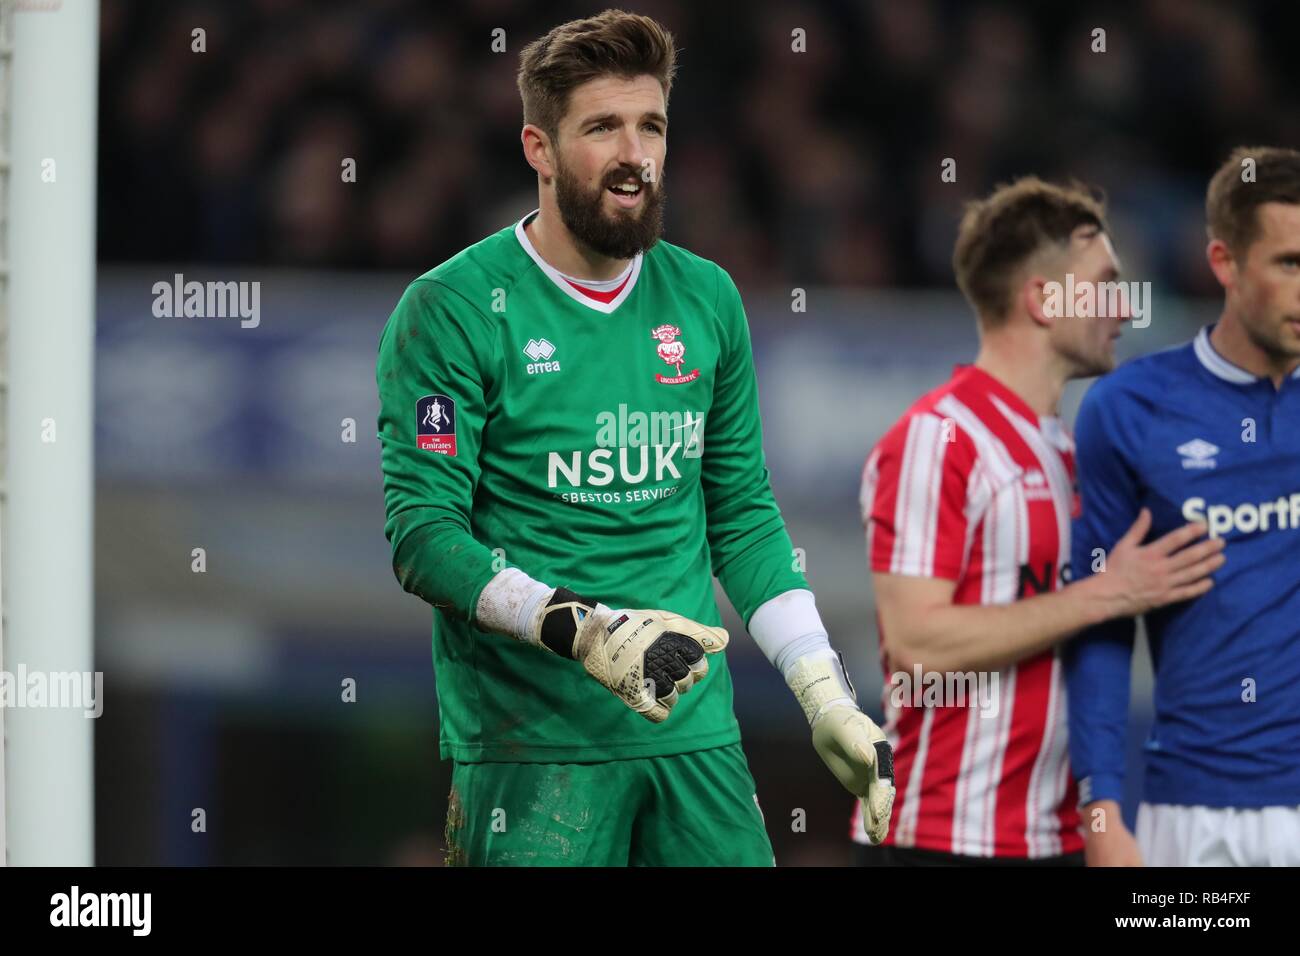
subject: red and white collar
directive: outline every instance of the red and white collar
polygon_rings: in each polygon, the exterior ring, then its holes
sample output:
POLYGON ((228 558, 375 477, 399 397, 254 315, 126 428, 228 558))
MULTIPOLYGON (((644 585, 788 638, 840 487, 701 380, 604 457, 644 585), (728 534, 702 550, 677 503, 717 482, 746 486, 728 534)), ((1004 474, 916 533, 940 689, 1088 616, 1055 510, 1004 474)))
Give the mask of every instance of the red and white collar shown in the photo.
POLYGON ((528 237, 524 228, 540 211, 535 209, 516 224, 515 235, 524 250, 555 285, 571 298, 596 311, 608 314, 616 310, 628 296, 635 285, 641 269, 643 254, 638 252, 622 275, 610 280, 597 281, 571 278, 555 269, 540 256, 528 237), (606 302, 575 287, 575 283, 599 293, 618 290, 616 294, 606 302))

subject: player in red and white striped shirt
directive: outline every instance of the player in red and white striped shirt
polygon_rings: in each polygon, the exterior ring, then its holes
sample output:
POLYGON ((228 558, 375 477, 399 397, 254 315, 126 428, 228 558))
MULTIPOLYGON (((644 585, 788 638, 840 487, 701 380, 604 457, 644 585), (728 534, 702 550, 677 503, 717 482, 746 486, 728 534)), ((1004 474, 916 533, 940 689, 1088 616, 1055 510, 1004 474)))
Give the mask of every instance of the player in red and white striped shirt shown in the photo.
MULTIPOLYGON (((1064 685, 1055 645, 1087 625, 1185 598, 1188 587, 1205 589, 1219 549, 1214 542, 1195 543, 1205 526, 1189 525, 1143 547, 1150 516, 1144 514, 1106 558, 1106 573, 1069 583, 1070 523, 1075 500, 1073 444, 1055 411, 1067 380, 1109 372, 1126 306, 1110 316, 1061 315, 1052 285, 1115 281, 1118 268, 1100 204, 1081 188, 1056 186, 1031 178, 1018 181, 967 207, 953 257, 958 282, 978 316, 982 344, 976 361, 913 405, 872 451, 864 469, 861 499, 880 627, 886 733, 894 749, 897 796, 885 847, 860 847, 863 864, 1045 863, 1082 865, 1083 840, 1068 759, 1064 685)), ((861 821, 855 810, 853 839, 866 844, 861 821)))

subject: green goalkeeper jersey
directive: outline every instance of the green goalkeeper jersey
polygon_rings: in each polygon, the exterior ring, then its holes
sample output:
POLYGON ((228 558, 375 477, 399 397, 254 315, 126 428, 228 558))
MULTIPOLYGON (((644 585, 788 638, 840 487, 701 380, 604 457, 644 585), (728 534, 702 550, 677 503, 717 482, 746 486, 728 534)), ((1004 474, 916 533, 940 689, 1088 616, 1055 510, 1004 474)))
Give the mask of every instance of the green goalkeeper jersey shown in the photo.
POLYGON ((635 713, 589 676, 581 664, 474 626, 474 611, 482 588, 500 570, 512 566, 551 586, 564 586, 611 607, 666 609, 710 625, 721 623, 711 581, 715 574, 745 623, 762 603, 788 590, 806 587, 770 486, 761 443, 761 423, 748 327, 736 286, 719 266, 663 241, 633 260, 624 284, 597 299, 580 290, 538 256, 522 227, 531 216, 463 251, 410 283, 383 331, 377 367, 387 535, 398 581, 433 606, 433 654, 440 712, 442 756, 464 762, 593 762, 683 753, 738 742, 731 681, 722 655, 711 657, 709 675, 680 700, 664 723, 654 724, 635 713))

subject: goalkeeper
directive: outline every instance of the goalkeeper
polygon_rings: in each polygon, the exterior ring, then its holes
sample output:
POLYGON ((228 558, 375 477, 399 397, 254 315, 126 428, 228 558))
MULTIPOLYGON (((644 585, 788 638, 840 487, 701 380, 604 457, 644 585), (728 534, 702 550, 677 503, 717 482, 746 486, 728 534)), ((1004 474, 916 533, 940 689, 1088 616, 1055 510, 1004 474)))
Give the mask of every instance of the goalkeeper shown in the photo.
POLYGON ((811 725, 814 746, 839 780, 862 799, 871 838, 884 839, 893 802, 892 757, 882 732, 859 710, 840 659, 832 649, 771 492, 766 468, 748 327, 736 287, 721 268, 661 240, 668 101, 675 59, 672 37, 650 18, 609 11, 558 27, 523 51, 518 81, 524 107, 523 150, 538 179, 540 208, 433 269, 410 285, 383 331, 377 370, 386 513, 395 573, 404 588, 434 606, 433 655, 439 690, 441 755, 454 761, 447 827, 450 862, 478 865, 769 865, 774 862, 736 722, 712 575, 717 577, 760 647, 787 680, 811 725))

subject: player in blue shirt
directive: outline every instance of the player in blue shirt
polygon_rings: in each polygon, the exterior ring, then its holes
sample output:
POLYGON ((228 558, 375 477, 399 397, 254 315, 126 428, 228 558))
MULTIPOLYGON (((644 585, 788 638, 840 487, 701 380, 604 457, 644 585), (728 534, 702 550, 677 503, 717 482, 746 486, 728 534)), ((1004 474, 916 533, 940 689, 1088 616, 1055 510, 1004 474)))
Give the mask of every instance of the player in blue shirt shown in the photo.
POLYGON ((1071 763, 1079 782, 1090 865, 1300 865, 1300 151, 1244 147, 1235 151, 1212 179, 1207 193, 1208 263, 1226 292, 1222 316, 1188 344, 1131 361, 1090 388, 1075 424, 1082 514, 1074 523, 1072 565, 1076 578, 1102 570, 1104 557, 1138 515, 1149 512, 1151 536, 1191 521, 1207 523, 1210 537, 1224 539, 1226 560, 1207 594, 1145 615, 1155 675, 1155 721, 1145 748, 1145 777, 1135 836, 1124 827, 1119 806, 1123 783, 1134 619, 1119 619, 1084 632, 1066 648, 1071 763))

